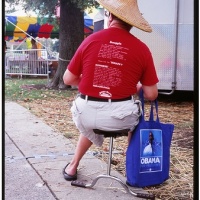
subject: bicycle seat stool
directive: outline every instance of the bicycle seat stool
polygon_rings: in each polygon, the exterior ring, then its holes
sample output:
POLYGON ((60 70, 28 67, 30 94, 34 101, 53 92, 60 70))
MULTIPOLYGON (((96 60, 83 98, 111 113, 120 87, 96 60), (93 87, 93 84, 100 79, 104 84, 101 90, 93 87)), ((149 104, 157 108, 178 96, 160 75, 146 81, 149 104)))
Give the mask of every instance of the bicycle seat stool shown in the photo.
POLYGON ((112 156, 113 142, 113 138, 115 138, 123 136, 127 136, 130 129, 124 129, 120 130, 108 131, 97 129, 93 129, 94 133, 102 135, 106 138, 106 137, 110 137, 109 150, 109 155, 107 169, 107 174, 98 175, 92 182, 91 184, 86 184, 80 181, 76 180, 71 182, 71 185, 74 186, 82 187, 87 188, 91 188, 97 183, 98 179, 103 178, 109 178, 119 182, 123 187, 126 191, 134 196, 141 198, 150 199, 155 199, 155 196, 152 194, 138 193, 134 192, 120 179, 114 176, 110 175, 111 167, 112 156))

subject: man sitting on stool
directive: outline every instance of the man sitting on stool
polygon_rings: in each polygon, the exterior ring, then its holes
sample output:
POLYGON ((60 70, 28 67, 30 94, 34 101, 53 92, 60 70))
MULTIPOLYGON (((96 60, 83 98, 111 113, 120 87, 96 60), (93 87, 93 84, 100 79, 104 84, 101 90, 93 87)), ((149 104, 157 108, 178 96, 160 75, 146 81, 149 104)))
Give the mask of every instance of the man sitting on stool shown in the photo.
POLYGON ((133 130, 138 123, 140 114, 140 110, 138 105, 133 97, 142 88, 144 92, 144 97, 149 100, 153 100, 157 98, 158 93, 157 86, 158 80, 151 52, 147 46, 129 32, 133 26, 147 32, 152 32, 151 28, 147 21, 142 16, 138 8, 137 0, 132 0, 127 3, 123 0, 97 0, 106 10, 105 14, 107 18, 108 29, 104 29, 89 36, 84 40, 76 52, 68 66, 64 74, 63 78, 65 85, 77 85, 79 90, 80 94, 73 102, 71 109, 73 120, 80 132, 80 136, 77 145, 74 157, 71 162, 66 165, 63 170, 64 178, 69 181, 77 179, 77 168, 82 157, 93 143, 98 146, 102 146, 104 136, 93 133, 93 129, 98 129, 110 131, 114 130, 127 129, 133 130))

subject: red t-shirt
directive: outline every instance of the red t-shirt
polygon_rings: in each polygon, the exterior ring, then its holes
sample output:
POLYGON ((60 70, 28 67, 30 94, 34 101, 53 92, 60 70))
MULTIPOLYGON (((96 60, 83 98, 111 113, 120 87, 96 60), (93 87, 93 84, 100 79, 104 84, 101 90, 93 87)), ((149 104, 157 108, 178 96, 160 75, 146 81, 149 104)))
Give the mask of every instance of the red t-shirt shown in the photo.
POLYGON ((149 86, 156 84, 158 80, 151 53, 146 45, 130 33, 122 29, 116 28, 110 28, 94 33, 86 38, 81 44, 67 67, 70 72, 78 76, 82 74, 82 78, 78 87, 81 93, 89 96, 101 98, 105 98, 118 99, 127 97, 136 93, 137 89, 136 88, 137 83, 140 82, 144 85, 149 86))

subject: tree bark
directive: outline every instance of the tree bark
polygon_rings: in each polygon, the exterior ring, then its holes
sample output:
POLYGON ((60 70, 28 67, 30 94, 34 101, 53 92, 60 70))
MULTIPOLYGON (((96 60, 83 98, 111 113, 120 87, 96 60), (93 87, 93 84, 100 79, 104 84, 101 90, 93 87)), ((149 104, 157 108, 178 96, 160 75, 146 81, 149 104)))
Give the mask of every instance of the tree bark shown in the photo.
POLYGON ((69 1, 64 0, 60 0, 60 15, 59 36, 59 56, 58 67, 56 72, 52 80, 47 85, 48 88, 66 89, 70 87, 70 86, 65 85, 63 81, 63 76, 66 69, 70 61, 81 42, 83 41, 84 37, 84 14, 79 8, 78 9, 76 4, 72 3, 69 1))

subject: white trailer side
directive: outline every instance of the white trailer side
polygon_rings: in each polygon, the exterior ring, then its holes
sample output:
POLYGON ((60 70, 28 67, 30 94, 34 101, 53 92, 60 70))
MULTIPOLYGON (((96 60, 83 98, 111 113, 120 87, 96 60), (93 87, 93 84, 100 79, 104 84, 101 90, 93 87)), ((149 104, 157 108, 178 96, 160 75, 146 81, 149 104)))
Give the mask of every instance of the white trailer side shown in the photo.
POLYGON ((146 43, 150 49, 152 53, 154 60, 159 79, 158 88, 161 90, 171 90, 172 93, 175 90, 192 91, 194 90, 193 86, 194 82, 194 51, 193 25, 194 23, 194 12, 193 10, 194 4, 193 0, 169 0, 165 1, 157 0, 138 0, 138 5, 141 12, 146 20, 151 24, 153 31, 152 33, 146 33, 136 28, 132 28, 131 33, 146 43))

